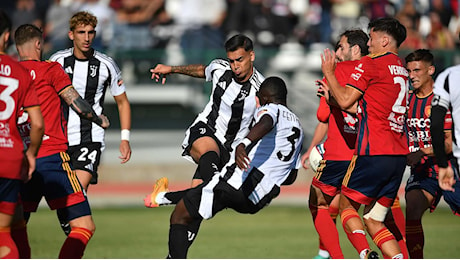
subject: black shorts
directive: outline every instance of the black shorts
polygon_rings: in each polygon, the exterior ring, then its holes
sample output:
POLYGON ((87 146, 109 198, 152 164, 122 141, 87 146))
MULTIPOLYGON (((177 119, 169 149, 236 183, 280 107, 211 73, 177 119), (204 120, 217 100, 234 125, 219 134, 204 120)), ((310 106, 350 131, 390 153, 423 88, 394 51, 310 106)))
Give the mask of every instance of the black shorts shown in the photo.
POLYGON ((186 157, 190 157, 190 150, 193 143, 198 139, 202 137, 206 136, 210 137, 214 139, 219 148, 220 156, 220 162, 219 169, 229 161, 231 151, 222 145, 222 144, 214 134, 214 130, 211 129, 208 125, 203 122, 198 122, 189 128, 186 134, 186 139, 183 143, 183 151, 182 156, 186 157))
POLYGON ((98 174, 97 172, 103 148, 101 143, 86 143, 82 144, 73 146, 69 146, 68 150, 68 154, 70 155, 72 167, 76 170, 83 170, 91 173, 92 177, 90 184, 97 184, 98 180, 98 174))
POLYGON ((240 213, 247 214, 255 214, 270 203, 272 199, 278 196, 280 191, 279 187, 276 187, 256 204, 255 204, 248 198, 254 189, 254 184, 260 183, 255 179, 262 178, 263 174, 254 167, 243 184, 239 189, 236 189, 225 181, 220 175, 216 175, 208 182, 203 183, 196 187, 189 190, 183 198, 187 210, 192 217, 199 218, 210 219, 223 209, 230 208, 240 213))

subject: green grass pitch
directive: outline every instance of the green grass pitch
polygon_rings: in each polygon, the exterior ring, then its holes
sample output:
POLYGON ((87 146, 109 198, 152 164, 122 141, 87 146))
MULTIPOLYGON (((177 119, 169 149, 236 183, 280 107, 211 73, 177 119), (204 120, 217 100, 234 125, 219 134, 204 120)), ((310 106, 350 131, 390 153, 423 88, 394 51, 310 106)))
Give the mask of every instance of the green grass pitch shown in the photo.
MULTIPOLYGON (((307 207, 271 205, 255 215, 243 215, 230 210, 225 210, 212 219, 203 222, 197 238, 189 251, 188 258, 311 258, 317 254, 318 246, 318 237, 316 233, 307 207)), ((85 252, 84 258, 152 258, 161 259, 166 257, 169 225, 169 217, 174 207, 163 207, 152 209, 133 207, 124 208, 107 208, 93 209, 93 215, 97 229, 85 252)), ((459 258, 460 250, 457 246, 460 232, 460 220, 447 208, 438 208, 433 214, 426 213, 423 221, 425 233, 425 258, 459 258)), ((32 249, 32 258, 57 258, 61 246, 65 237, 59 226, 55 212, 41 207, 38 212, 32 215, 28 228, 30 242, 32 249)), ((360 258, 344 234, 341 225, 337 225, 339 229, 340 239, 345 258, 360 258)), ((371 240, 370 245, 376 249, 371 240)))

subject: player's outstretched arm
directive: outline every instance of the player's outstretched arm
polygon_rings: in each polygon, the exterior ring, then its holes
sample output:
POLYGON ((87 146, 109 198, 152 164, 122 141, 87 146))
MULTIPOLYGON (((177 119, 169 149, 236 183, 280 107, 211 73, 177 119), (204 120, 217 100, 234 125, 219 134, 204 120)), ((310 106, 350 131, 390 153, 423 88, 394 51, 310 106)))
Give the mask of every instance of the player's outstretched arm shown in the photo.
POLYGON ((95 123, 105 129, 109 127, 110 125, 107 117, 103 115, 98 116, 89 103, 80 96, 73 86, 70 86, 63 90, 59 93, 61 98, 81 117, 91 121, 95 123))
POLYGON ((155 80, 157 82, 161 82, 161 84, 165 84, 166 80, 166 75, 175 73, 180 74, 186 75, 199 78, 205 78, 205 70, 206 66, 201 64, 196 64, 176 66, 172 66, 161 64, 157 64, 154 69, 149 69, 152 74, 151 79, 155 80))
POLYGON ((122 94, 114 97, 115 101, 117 104, 119 115, 121 130, 121 140, 119 148, 120 154, 119 158, 122 164, 128 162, 130 159, 132 152, 129 141, 130 137, 131 121, 131 110, 129 101, 125 92, 122 94))

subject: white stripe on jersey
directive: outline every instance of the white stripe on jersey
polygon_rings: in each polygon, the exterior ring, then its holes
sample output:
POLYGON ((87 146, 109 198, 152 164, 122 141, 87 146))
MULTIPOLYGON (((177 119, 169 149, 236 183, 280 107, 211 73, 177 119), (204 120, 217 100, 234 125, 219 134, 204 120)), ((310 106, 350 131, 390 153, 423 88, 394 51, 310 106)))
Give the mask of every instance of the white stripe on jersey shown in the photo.
MULTIPOLYGON (((196 118, 192 126, 201 121, 207 124, 211 129, 215 129, 215 135, 222 144, 230 151, 247 135, 256 107, 256 102, 255 97, 260 85, 264 78, 255 68, 253 74, 247 83, 241 84, 235 81, 231 68, 228 61, 221 59, 214 59, 206 68, 205 73, 207 81, 212 81, 213 85, 210 99, 202 112, 196 118)), ((182 147, 188 147, 188 136, 185 137, 182 147)))
MULTIPOLYGON (((72 78, 72 84, 80 95, 91 104, 96 114, 100 115, 103 111, 102 105, 104 101, 106 88, 109 86, 112 96, 117 96, 125 93, 125 87, 121 80, 121 72, 114 60, 106 55, 95 50, 93 56, 90 60, 82 60, 76 59, 73 55, 73 48, 69 48, 58 52, 51 56, 50 60, 59 62, 66 72, 72 78), (96 84, 98 85, 87 86, 88 82, 93 82, 89 84, 96 84)), ((104 145, 104 129, 93 123, 89 124, 87 120, 81 118, 73 110, 69 109, 68 118, 68 135, 69 145, 77 145, 83 142, 100 142, 104 145)))
MULTIPOLYGON (((250 194, 249 199, 255 204, 259 201, 272 190, 274 186, 280 186, 290 174, 291 170, 300 168, 300 156, 304 134, 299 118, 286 107, 278 104, 268 104, 257 109, 255 116, 254 116, 257 123, 263 115, 270 115, 273 119, 274 125, 273 129, 260 140, 257 143, 251 150, 248 155, 251 161, 247 171, 243 171, 237 167, 227 182, 237 190, 241 187, 248 174, 254 167, 264 174, 262 179, 250 194)), ((233 167, 226 167, 234 164, 234 153, 232 153, 231 160, 223 169, 220 176, 224 178, 228 174, 226 170, 233 167)))
MULTIPOLYGON (((448 110, 451 110, 451 113, 454 124, 454 140, 460 140, 460 88, 457 86, 460 81, 460 65, 450 67, 445 70, 438 75, 435 81, 434 88, 433 92, 435 96, 432 101, 434 105, 439 105, 444 107, 448 110), (437 100, 436 96, 438 96, 440 100, 437 100), (436 104, 434 104, 435 102, 440 102, 436 104)), ((457 144, 453 143, 453 152, 456 158, 460 159, 460 149, 457 144)))

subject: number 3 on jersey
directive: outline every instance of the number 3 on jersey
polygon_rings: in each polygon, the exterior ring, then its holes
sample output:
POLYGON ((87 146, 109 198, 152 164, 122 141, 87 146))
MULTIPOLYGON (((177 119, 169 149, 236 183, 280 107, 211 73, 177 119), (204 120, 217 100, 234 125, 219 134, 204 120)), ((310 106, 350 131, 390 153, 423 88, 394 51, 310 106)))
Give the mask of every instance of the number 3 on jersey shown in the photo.
MULTIPOLYGON (((17 79, 0 76, 0 90, 3 89, 0 94, 0 102, 6 103, 5 104, 4 109, 0 111, 0 120, 6 120, 10 118, 14 111, 16 102, 15 101, 11 95, 17 88, 18 90, 19 82, 17 79)), ((0 104, 0 108, 2 107, 0 104)))
POLYGON ((292 128, 293 134, 287 137, 287 139, 291 144, 291 150, 288 155, 283 155, 280 150, 277 154, 278 159, 285 162, 290 160, 294 153, 295 149, 295 142, 300 136, 300 129, 299 129, 295 127, 292 128))

